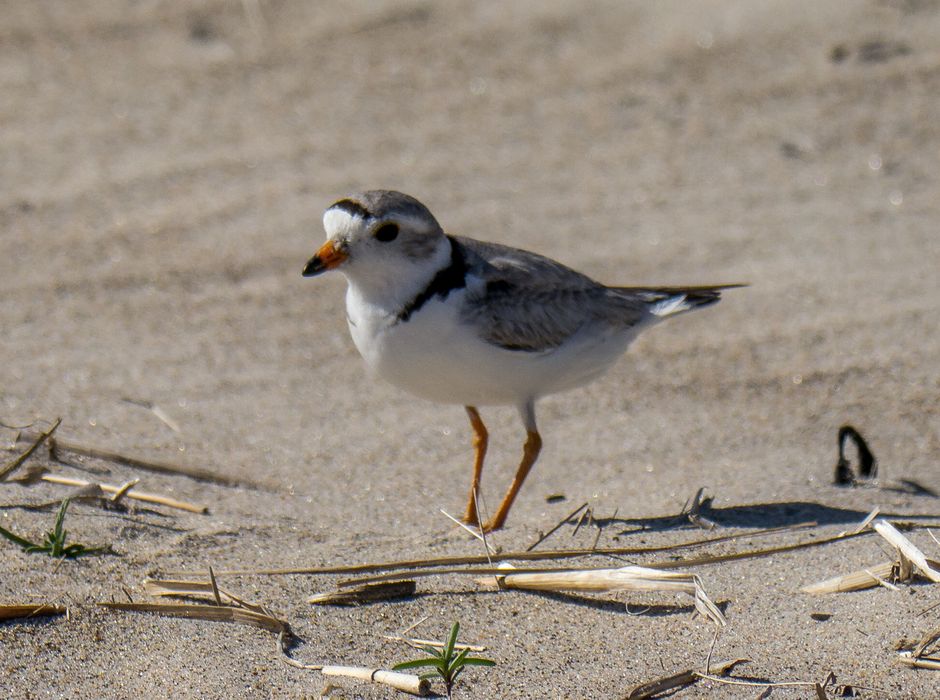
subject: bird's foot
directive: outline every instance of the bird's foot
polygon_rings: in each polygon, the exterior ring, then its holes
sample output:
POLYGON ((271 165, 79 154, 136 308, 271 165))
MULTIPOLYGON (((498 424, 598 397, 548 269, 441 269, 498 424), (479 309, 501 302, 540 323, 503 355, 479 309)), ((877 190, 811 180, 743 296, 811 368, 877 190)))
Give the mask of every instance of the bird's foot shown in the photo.
POLYGON ((480 527, 482 534, 489 534, 497 530, 501 530, 504 524, 504 519, 497 520, 496 518, 492 518, 480 527))
POLYGON ((480 526, 479 519, 476 513, 476 510, 471 507, 467 509, 467 510, 461 519, 461 522, 469 526, 476 527, 480 526))

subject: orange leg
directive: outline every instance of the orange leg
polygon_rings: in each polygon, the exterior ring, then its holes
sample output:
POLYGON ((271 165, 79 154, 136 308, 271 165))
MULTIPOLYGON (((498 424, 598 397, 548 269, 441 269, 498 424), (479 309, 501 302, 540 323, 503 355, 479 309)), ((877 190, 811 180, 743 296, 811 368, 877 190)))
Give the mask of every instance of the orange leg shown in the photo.
POLYGON ((542 444, 541 438, 534 426, 534 419, 531 428, 527 428, 527 439, 525 444, 523 457, 516 474, 503 500, 494 516, 482 526, 483 532, 489 532, 502 528, 512 505, 525 479, 538 457, 542 444))
POLYGON ((473 444, 475 455, 472 481, 465 513, 462 520, 465 524, 479 526, 479 519, 477 505, 477 500, 485 456, 488 444, 488 433, 477 409, 471 406, 465 406, 473 431, 473 444))

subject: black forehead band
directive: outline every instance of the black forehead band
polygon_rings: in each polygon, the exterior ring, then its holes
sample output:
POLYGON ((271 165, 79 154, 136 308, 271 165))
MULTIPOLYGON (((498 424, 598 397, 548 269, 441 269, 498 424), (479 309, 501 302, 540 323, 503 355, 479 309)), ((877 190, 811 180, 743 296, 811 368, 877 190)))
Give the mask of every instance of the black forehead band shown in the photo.
POLYGON ((353 216, 358 216, 364 219, 373 217, 373 214, 365 207, 357 201, 350 199, 344 199, 338 201, 331 206, 330 209, 337 209, 345 212, 353 216))

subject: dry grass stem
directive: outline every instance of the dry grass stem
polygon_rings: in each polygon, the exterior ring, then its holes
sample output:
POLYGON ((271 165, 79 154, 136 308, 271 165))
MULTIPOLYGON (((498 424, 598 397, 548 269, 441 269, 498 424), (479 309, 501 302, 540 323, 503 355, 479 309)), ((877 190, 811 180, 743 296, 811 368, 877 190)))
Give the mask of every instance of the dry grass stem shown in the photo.
POLYGON ((242 623, 277 633, 292 634, 288 623, 271 615, 247 609, 225 606, 209 605, 100 602, 99 606, 114 610, 137 612, 149 612, 165 616, 210 621, 242 623))
POLYGON ((123 486, 117 486, 108 484, 89 482, 84 480, 53 474, 44 474, 39 478, 45 482, 84 488, 97 486, 104 492, 115 494, 122 493, 124 497, 136 500, 160 505, 190 512, 202 514, 208 513, 208 506, 190 503, 162 495, 139 491, 132 488, 128 490, 123 486))
POLYGON ((875 507, 853 530, 844 532, 839 534, 853 534, 861 532, 867 529, 871 523, 880 513, 880 507, 875 507))
POLYGON ((940 629, 933 629, 925 635, 913 649, 913 655, 916 657, 920 657, 924 656, 928 648, 937 642, 940 637, 940 629))
POLYGON ((934 583, 940 582, 940 572, 931 566, 923 552, 886 520, 878 519, 873 526, 875 531, 896 548, 925 576, 934 583))
MULTIPOLYGON (((832 537, 769 548, 721 555, 711 555, 690 559, 678 559, 665 562, 653 562, 645 564, 645 568, 660 570, 689 568, 733 561, 764 557, 786 552, 815 547, 870 534, 869 530, 861 533, 840 534, 832 537)), ((407 577, 412 578, 453 574, 500 575, 503 571, 496 569, 454 567, 456 568, 443 568, 411 569, 392 573, 348 579, 338 582, 340 587, 395 580, 407 577)), ((547 567, 527 570, 532 573, 550 573, 572 571, 570 567, 547 567)), ((579 550, 580 555, 593 554, 608 554, 614 550, 597 549, 599 550, 579 550)), ((280 573, 333 573, 322 571, 303 571, 277 572, 280 573)), ((512 555, 500 554, 500 559, 529 558, 512 555)), ((648 548, 660 551, 670 551, 672 547, 661 548, 648 548)), ((225 573, 234 573, 249 574, 258 572, 241 571, 225 573)), ((524 554, 551 554, 548 552, 532 552, 524 554)), ((544 556, 537 559, 550 559, 551 557, 544 556)), ((440 565, 439 560, 435 565, 440 565)))
POLYGON ((940 629, 934 628, 924 635, 922 639, 915 645, 905 640, 899 643, 899 661, 909 666, 933 670, 940 670, 940 658, 927 652, 940 640, 940 629))
POLYGON ((878 585, 888 589, 896 592, 900 591, 900 588, 892 583, 889 582, 883 577, 876 576, 871 570, 867 569, 864 571, 873 577, 872 578, 876 580, 878 585))
POLYGON ((36 436, 29 448, 0 469, 0 482, 6 480, 8 476, 20 468, 33 453, 54 434, 62 422, 62 418, 58 418, 51 427, 50 429, 36 436))
POLYGON ((819 683, 815 681, 782 681, 778 682, 764 681, 750 681, 737 679, 727 678, 712 674, 707 674, 696 672, 696 675, 701 679, 729 685, 744 686, 749 687, 770 689, 774 688, 801 687, 815 688, 819 683))
POLYGON ((549 530, 544 534, 543 534, 531 545, 525 550, 528 552, 532 551, 551 536, 566 523, 571 519, 577 515, 584 509, 588 507, 589 502, 585 502, 559 521, 549 530))
MULTIPOLYGON (((649 700, 658 697, 670 690, 682 688, 692 685, 703 677, 699 672, 690 669, 637 686, 623 700, 649 700)), ((709 673, 719 676, 727 675, 737 664, 748 663, 749 659, 737 659, 719 662, 709 665, 709 673)))
POLYGON ((389 600, 414 596, 416 589, 416 584, 414 580, 399 581, 370 584, 346 590, 326 592, 313 595, 307 599, 307 603, 316 604, 347 605, 356 605, 384 600, 389 600))
MULTIPOLYGON (((140 479, 132 479, 124 484, 112 495, 110 499, 112 503, 118 503, 126 496, 129 491, 139 483, 140 479)), ((93 485, 97 487, 97 484, 93 485)))
POLYGON ((689 502, 688 500, 682 510, 681 515, 688 519, 689 522, 704 530, 711 530, 716 528, 717 524, 705 517, 702 513, 702 507, 705 502, 705 496, 706 488, 701 486, 689 502))
POLYGON ((855 533, 840 534, 830 537, 800 542, 793 544, 721 555, 708 555, 692 559, 676 560, 668 562, 646 564, 651 568, 689 568, 733 561, 765 557, 777 554, 817 547, 870 534, 869 530, 855 533))
POLYGON ((217 605, 233 605, 264 614, 266 610, 263 606, 246 601, 219 587, 211 581, 163 580, 146 579, 143 584, 144 592, 153 597, 208 597, 216 601, 217 605))
POLYGON ((484 536, 481 531, 477 530, 461 521, 457 518, 448 513, 443 508, 439 508, 439 512, 463 529, 471 535, 485 544, 484 536))
MULTIPOLYGON (((58 451, 64 451, 83 456, 115 463, 155 473, 183 476, 198 481, 233 487, 264 488, 252 481, 219 474, 205 469, 187 466, 174 463, 145 459, 72 441, 59 438, 55 438, 50 443, 58 451)), ((31 433, 26 435, 31 438, 31 433)))
POLYGON ((556 591, 589 591, 593 592, 616 591, 667 592, 687 594, 693 597, 698 612, 719 626, 724 626, 726 621, 722 613, 707 596, 698 576, 682 572, 651 569, 638 566, 628 566, 616 569, 573 570, 537 573, 507 573, 497 579, 502 588, 556 591))
MULTIPOLYGON (((719 536, 664 546, 601 548, 595 549, 585 548, 562 550, 503 552, 497 556, 504 561, 549 561, 600 555, 629 556, 669 552, 706 546, 713 544, 760 537, 814 527, 817 523, 802 523, 796 525, 764 529, 751 532, 719 536)), ((216 576, 249 575, 304 575, 359 574, 397 570, 478 565, 487 565, 490 559, 489 555, 475 555, 365 563, 346 565, 283 569, 237 569, 217 571, 216 576)), ((815 542, 790 547, 815 546, 815 542)), ((778 550, 766 550, 767 555, 778 550)), ((184 572, 172 572, 182 575, 189 575, 184 572)), ((841 538, 836 537, 823 543, 841 538)))
POLYGON ((901 663, 914 667, 932 670, 940 670, 940 659, 932 657, 914 657, 911 652, 900 652, 898 658, 901 663))
POLYGON ((862 590, 878 586, 891 576, 896 565, 890 561, 873 567, 838 576, 803 587, 800 591, 814 595, 862 590))
MULTIPOLYGON (((408 638, 403 636, 393 635, 383 635, 383 638, 392 641, 398 641, 403 642, 413 647, 418 648, 424 646, 428 646, 438 648, 442 648, 445 646, 443 642, 416 638, 408 638)), ((479 645, 474 645, 457 642, 454 646, 454 649, 459 651, 465 649, 474 652, 483 652, 487 650, 487 647, 479 645)))
POLYGON ((18 619, 26 619, 34 617, 60 615, 68 613, 66 606, 42 603, 40 604, 28 604, 0 605, 0 621, 4 621, 18 619))

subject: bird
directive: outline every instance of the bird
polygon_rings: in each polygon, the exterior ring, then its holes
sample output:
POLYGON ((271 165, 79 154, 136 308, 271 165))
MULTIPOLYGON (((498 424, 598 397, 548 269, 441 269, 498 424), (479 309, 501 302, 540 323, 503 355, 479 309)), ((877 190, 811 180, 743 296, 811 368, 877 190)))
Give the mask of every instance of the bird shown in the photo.
POLYGON ((322 218, 327 239, 302 269, 305 278, 336 270, 346 277, 346 320, 354 343, 371 373, 412 394, 438 403, 464 405, 471 426, 474 457, 470 490, 462 521, 487 533, 502 528, 520 489, 542 450, 542 439, 536 423, 535 404, 541 397, 585 385, 609 370, 640 332, 662 320, 719 302, 721 292, 744 284, 676 287, 609 287, 552 259, 525 250, 446 233, 430 210, 414 197, 393 190, 371 190, 343 197, 328 207, 322 218), (482 522, 477 500, 488 443, 488 432, 479 412, 479 406, 509 405, 517 408, 526 432, 523 455, 512 482, 493 516, 482 522))

